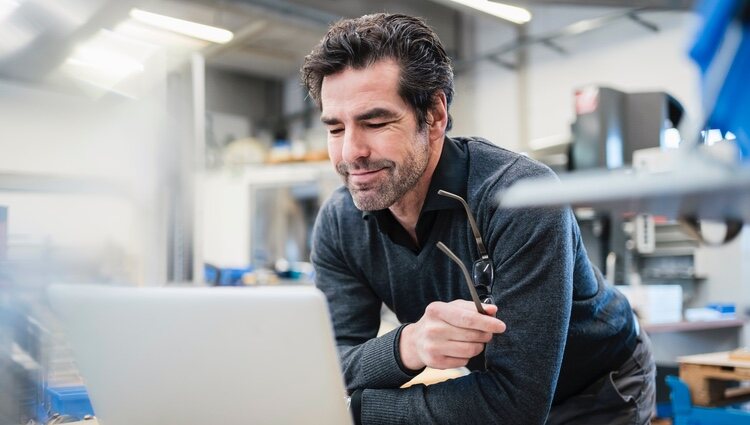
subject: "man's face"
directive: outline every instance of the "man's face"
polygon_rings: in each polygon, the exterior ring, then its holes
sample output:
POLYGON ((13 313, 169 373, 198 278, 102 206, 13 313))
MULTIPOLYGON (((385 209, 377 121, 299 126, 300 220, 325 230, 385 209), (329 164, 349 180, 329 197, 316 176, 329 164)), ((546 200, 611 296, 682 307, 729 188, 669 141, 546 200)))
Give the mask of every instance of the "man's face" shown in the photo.
POLYGON ((349 190, 358 209, 368 211, 388 208, 414 187, 426 169, 429 157, 429 145, 427 131, 418 131, 418 125, 414 112, 398 94, 399 68, 395 61, 383 60, 363 69, 348 68, 338 73, 325 77, 321 86, 322 121, 327 126, 329 157, 349 190))

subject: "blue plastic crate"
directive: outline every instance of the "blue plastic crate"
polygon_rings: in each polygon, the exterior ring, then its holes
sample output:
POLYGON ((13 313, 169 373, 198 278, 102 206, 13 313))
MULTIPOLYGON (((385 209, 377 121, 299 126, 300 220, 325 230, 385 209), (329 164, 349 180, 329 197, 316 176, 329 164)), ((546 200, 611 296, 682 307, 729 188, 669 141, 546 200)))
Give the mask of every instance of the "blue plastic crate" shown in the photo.
POLYGON ((253 270, 253 267, 241 268, 221 268, 208 264, 204 264, 204 278, 207 283, 217 286, 242 286, 242 279, 243 275, 253 270))
POLYGON ((45 389, 46 397, 49 402, 50 410, 51 414, 57 413, 63 415, 71 416, 82 420, 87 415, 94 415, 93 409, 85 386, 67 386, 65 387, 49 387, 45 389))

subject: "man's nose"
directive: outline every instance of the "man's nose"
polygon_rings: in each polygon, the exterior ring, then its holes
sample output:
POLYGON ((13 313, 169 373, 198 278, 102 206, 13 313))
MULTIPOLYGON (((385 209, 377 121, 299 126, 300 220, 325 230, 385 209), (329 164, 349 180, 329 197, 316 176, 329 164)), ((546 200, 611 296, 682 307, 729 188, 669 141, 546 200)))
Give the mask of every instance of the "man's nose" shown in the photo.
POLYGON ((352 129, 351 127, 345 130, 343 147, 342 148, 342 159, 348 163, 352 163, 362 158, 366 158, 370 155, 370 151, 368 142, 364 134, 356 128, 352 129))

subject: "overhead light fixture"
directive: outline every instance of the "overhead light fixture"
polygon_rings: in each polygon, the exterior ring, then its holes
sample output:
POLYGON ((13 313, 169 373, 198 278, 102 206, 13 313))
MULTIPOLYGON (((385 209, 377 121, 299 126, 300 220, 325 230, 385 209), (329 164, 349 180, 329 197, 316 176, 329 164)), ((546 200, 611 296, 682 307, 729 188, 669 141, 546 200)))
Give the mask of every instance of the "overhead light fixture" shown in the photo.
POLYGON ((20 5, 19 1, 11 0, 0 0, 0 21, 4 21, 6 19, 11 16, 20 5))
POLYGON ((191 52, 203 49, 211 42, 190 37, 170 31, 165 31, 152 26, 141 23, 132 19, 128 19, 114 27, 114 32, 130 38, 141 41, 168 49, 172 52, 191 52))
POLYGON ((449 0, 455 3, 486 13, 517 24, 523 24, 530 21, 532 16, 530 12, 523 8, 486 0, 449 0))
POLYGON ((136 73, 143 72, 144 68, 143 64, 127 56, 104 49, 93 47, 84 46, 76 49, 74 54, 66 60, 66 63, 76 66, 91 68, 114 75, 121 78, 136 73))
POLYGON ((107 91, 116 91, 117 87, 122 87, 130 81, 134 81, 144 76, 138 74, 146 74, 147 69, 145 65, 154 54, 158 51, 159 47, 136 40, 131 39, 115 32, 107 30, 100 30, 96 35, 75 47, 72 53, 61 66, 61 71, 68 76, 107 91))
POLYGON ((234 36, 232 32, 224 29, 175 18, 146 11, 139 9, 132 9, 130 12, 130 17, 135 20, 155 27, 188 36, 220 44, 224 44, 232 40, 234 36))

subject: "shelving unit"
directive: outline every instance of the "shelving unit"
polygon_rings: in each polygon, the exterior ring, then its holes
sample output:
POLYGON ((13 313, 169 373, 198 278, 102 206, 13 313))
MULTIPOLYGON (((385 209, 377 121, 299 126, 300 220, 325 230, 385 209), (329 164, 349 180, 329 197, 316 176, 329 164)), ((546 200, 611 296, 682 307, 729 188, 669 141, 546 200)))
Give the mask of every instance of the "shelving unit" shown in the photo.
POLYGON ((698 331, 733 328, 740 328, 745 324, 746 320, 743 318, 733 318, 735 319, 730 319, 707 321, 688 322, 686 321, 671 323, 647 324, 642 327, 651 335, 659 333, 680 332, 698 331))
POLYGON ((124 195, 128 193, 127 187, 113 180, 100 177, 90 176, 59 175, 15 172, 12 171, 0 171, 0 191, 13 192, 56 193, 92 193, 124 195))

